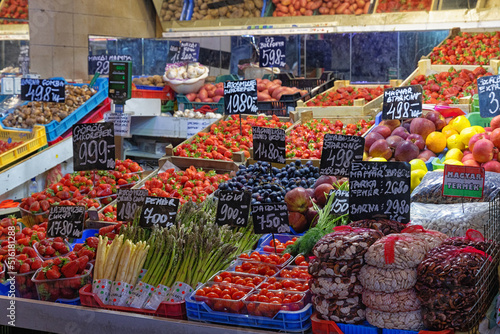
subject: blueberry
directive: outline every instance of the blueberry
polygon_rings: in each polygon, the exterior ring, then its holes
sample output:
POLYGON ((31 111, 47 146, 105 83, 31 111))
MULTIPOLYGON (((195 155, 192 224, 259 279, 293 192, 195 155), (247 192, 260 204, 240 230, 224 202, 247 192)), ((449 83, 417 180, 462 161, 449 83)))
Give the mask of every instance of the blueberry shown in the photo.
POLYGON ((300 185, 304 187, 307 186, 307 182, 304 180, 303 179, 300 183, 300 185))
POLYGON ((316 179, 320 177, 319 173, 316 172, 314 175, 314 179, 315 177, 316 179))
POLYGON ((241 164, 238 166, 240 170, 242 170, 246 169, 246 166, 242 164, 241 164))
POLYGON ((295 163, 296 166, 301 166, 301 161, 300 160, 296 160, 295 163))
POLYGON ((271 203, 272 202, 271 198, 267 198, 263 201, 266 203, 271 203))

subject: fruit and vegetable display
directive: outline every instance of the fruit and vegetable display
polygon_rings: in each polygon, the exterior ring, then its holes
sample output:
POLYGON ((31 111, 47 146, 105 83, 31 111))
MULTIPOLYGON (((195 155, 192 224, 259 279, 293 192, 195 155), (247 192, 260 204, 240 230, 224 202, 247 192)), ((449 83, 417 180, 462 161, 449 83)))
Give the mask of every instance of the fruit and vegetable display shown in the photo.
POLYGON ((400 12, 423 11, 427 11, 431 10, 432 0, 412 0, 408 1, 400 0, 379 0, 377 8, 376 13, 400 12))
POLYGON ((191 20, 212 20, 222 18, 232 19, 254 17, 260 17, 264 2, 261 0, 250 0, 242 4, 228 5, 215 9, 210 9, 208 5, 219 1, 217 0, 195 0, 194 3, 193 14, 191 20))
POLYGON ((17 147, 23 143, 22 141, 14 142, 10 142, 10 143, 6 141, 0 140, 0 154, 2 154, 17 147))
MULTIPOLYGON (((2 7, 0 9, 0 18, 16 19, 21 20, 28 20, 28 0, 6 0, 2 3, 2 7)), ((11 24, 13 21, 2 20, 1 24, 11 24)), ((18 22, 14 22, 17 24, 18 22)))
POLYGON ((216 123, 211 125, 209 132, 200 132, 188 141, 178 146, 174 150, 174 156, 231 161, 233 152, 244 152, 246 158, 250 157, 249 148, 253 146, 252 137, 252 126, 286 129, 291 126, 291 122, 284 122, 274 115, 272 117, 260 116, 249 116, 241 119, 241 134, 240 131, 240 122, 239 115, 234 115, 225 120, 221 120, 216 123))
POLYGON ((140 77, 134 78, 132 82, 136 86, 160 87, 165 87, 166 83, 162 77, 163 76, 157 75, 153 75, 155 76, 150 76, 140 77))
POLYGON ((186 109, 183 111, 175 111, 173 115, 173 117, 183 117, 187 118, 204 119, 218 119, 222 118, 223 115, 218 113, 210 112, 197 111, 193 109, 186 109))
POLYGON ((86 85, 79 87, 78 86, 66 85, 65 102, 61 103, 49 102, 28 102, 27 104, 17 107, 13 112, 8 114, 6 118, 2 122, 3 126, 18 128, 31 128, 36 124, 44 125, 53 121, 60 122, 90 99, 96 92, 95 88, 90 88, 86 85))
POLYGON ((474 33, 460 32, 454 37, 446 39, 440 46, 434 47, 430 55, 432 64, 470 65, 487 65, 490 59, 500 57, 500 49, 499 45, 500 39, 500 31, 495 32, 474 33))
POLYGON ((379 86, 374 88, 370 87, 358 87, 348 86, 346 87, 341 87, 337 89, 332 89, 322 94, 318 95, 311 100, 306 102, 306 106, 312 107, 325 106, 351 106, 354 104, 354 100, 361 99, 365 99, 366 103, 371 101, 377 97, 383 94, 384 88, 388 88, 391 86, 379 86))
POLYGON ((312 119, 306 123, 294 126, 287 136, 286 141, 286 157, 292 159, 320 159, 323 145, 324 134, 329 133, 360 136, 364 135, 375 122, 374 120, 367 121, 363 119, 359 120, 356 124, 343 124, 341 120, 332 121, 325 119, 312 119))
POLYGON ((478 67, 472 71, 465 69, 457 70, 451 67, 448 71, 429 75, 419 75, 412 79, 410 85, 422 85, 424 90, 423 95, 423 103, 435 104, 442 102, 449 104, 458 104, 460 97, 471 96, 477 93, 477 78, 492 75, 484 67, 478 67))
POLYGON ((176 83, 184 81, 192 81, 208 74, 209 69, 201 64, 196 62, 189 63, 179 63, 167 64, 164 77, 167 82, 176 83))
POLYGON ((160 20, 163 21, 167 22, 176 20, 180 20, 184 4, 184 0, 164 0, 161 5, 161 9, 159 15, 160 20))

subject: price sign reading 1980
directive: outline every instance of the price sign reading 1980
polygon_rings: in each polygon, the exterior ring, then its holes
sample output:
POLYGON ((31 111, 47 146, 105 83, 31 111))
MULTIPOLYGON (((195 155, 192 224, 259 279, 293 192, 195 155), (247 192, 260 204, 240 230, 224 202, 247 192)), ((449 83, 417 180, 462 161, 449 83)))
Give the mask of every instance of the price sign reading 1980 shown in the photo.
POLYGON ((494 76, 485 76, 477 79, 478 92, 480 112, 480 116, 484 118, 488 118, 493 117, 500 115, 500 75, 496 75, 494 76))
POLYGON ((286 66, 286 37, 278 36, 268 36, 262 37, 259 43, 259 67, 280 67, 282 68, 286 66))
POLYGON ((281 129, 258 127, 252 127, 253 143, 253 159, 257 161, 264 161, 285 164, 286 162, 286 141, 285 130, 281 129))
POLYGON ((254 233, 258 234, 277 233, 290 233, 290 228, 288 218, 288 211, 286 203, 267 203, 265 204, 258 204, 252 205, 252 214, 254 229, 254 233))
POLYGON ((422 85, 412 85, 412 86, 392 88, 385 89, 384 92, 383 102, 382 119, 401 119, 416 118, 422 115, 422 85))
POLYGON ((21 100, 27 101, 48 102, 54 102, 56 103, 65 102, 65 80, 47 79, 41 79, 21 78, 21 100))
POLYGON ((240 81, 229 81, 224 83, 224 102, 225 112, 228 114, 256 114, 258 110, 257 103, 257 84, 256 80, 242 80, 240 81))
POLYGON ((114 123, 108 122, 102 123, 75 124, 72 131, 73 149, 73 155, 74 171, 96 170, 113 170, 115 167, 115 155, 114 132, 114 123))
POLYGON ((51 206, 48 219, 48 224, 47 235, 50 237, 57 237, 80 238, 84 229, 83 225, 85 213, 85 206, 51 206))
POLYGON ((117 195, 117 221, 133 221, 136 211, 141 208, 149 192, 145 189, 119 189, 117 195))

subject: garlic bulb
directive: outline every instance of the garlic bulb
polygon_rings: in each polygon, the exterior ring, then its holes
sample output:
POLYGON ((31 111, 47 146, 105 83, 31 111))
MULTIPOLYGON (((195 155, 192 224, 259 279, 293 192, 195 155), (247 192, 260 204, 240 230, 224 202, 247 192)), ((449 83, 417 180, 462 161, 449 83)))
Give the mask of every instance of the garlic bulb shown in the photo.
POLYGON ((171 79, 176 79, 178 76, 178 72, 177 68, 170 68, 167 72, 167 78, 173 80, 171 79))

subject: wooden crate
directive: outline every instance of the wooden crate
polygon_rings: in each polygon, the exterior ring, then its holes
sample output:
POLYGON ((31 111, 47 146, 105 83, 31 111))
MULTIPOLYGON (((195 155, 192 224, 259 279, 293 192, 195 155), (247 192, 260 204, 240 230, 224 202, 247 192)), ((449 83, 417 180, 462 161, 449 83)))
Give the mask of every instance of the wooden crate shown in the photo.
MULTIPOLYGON (((297 106, 296 111, 300 114, 304 111, 312 110, 314 114, 314 118, 326 118, 330 119, 333 118, 338 119, 341 117, 348 119, 362 117, 370 117, 374 118, 381 109, 383 101, 383 94, 382 94, 366 104, 365 99, 360 99, 354 100, 353 106, 327 106, 323 107, 319 106, 315 107, 310 107, 305 104, 312 100, 310 100, 297 106)), ((367 88, 373 88, 382 86, 384 85, 367 85, 359 84, 361 85, 352 84, 347 80, 339 80, 335 82, 334 87, 324 93, 337 90, 342 87, 367 88)), ((393 87, 400 86, 401 80, 391 80, 389 84, 393 87)))
MULTIPOLYGON (((439 0, 432 0, 431 7, 430 6, 430 11, 433 11, 438 10, 439 4, 438 5, 439 0)), ((376 14, 378 12, 376 12, 380 2, 380 0, 376 0, 374 8, 372 13, 376 14)), ((416 10, 415 12, 417 12, 416 10)))
MULTIPOLYGON (((401 86, 405 86, 409 85, 414 78, 419 75, 429 75, 448 71, 452 67, 458 71, 463 69, 467 69, 471 71, 482 65, 449 65, 431 64, 431 59, 421 59, 418 63, 417 69, 407 78, 401 83, 401 86)), ((466 112, 470 112, 471 108, 471 96, 468 97, 460 98, 458 104, 454 104, 451 106, 461 109, 466 112)), ((498 68, 500 64, 500 60, 496 59, 492 59, 487 67, 483 65, 487 71, 496 75, 498 74, 498 68)))

